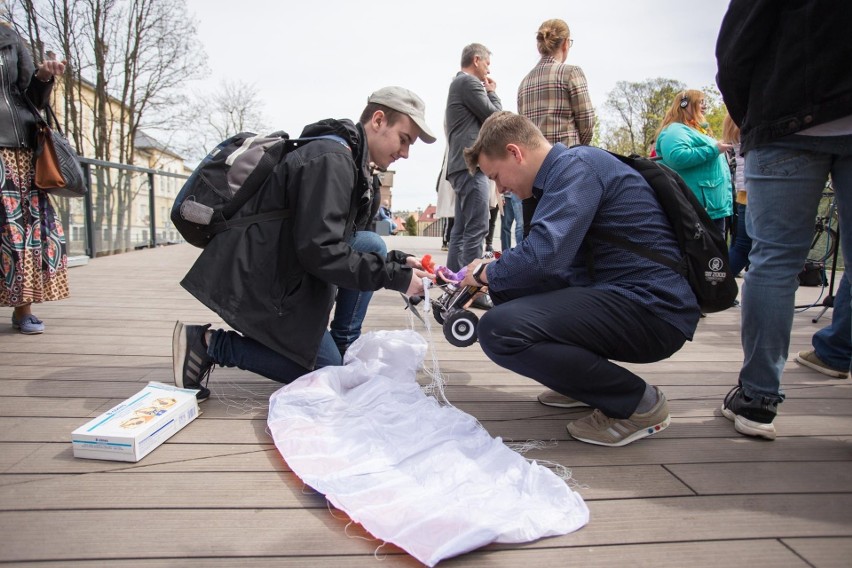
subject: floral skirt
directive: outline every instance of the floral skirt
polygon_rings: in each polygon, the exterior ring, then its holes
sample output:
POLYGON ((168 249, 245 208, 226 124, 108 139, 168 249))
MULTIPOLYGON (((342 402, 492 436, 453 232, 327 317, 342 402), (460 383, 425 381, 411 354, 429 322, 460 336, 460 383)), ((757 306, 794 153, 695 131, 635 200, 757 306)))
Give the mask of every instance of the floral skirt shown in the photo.
POLYGON ((2 167, 0 174, 0 250, 0 306, 16 307, 32 303, 59 300, 69 296, 66 248, 64 231, 47 194, 33 186, 34 173, 33 150, 0 148, 2 167))

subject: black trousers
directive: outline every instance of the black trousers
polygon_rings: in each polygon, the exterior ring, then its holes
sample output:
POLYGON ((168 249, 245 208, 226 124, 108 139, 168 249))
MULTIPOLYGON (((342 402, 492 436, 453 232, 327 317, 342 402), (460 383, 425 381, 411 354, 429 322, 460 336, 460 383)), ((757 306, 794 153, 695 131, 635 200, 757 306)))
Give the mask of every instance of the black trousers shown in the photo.
POLYGON ((677 328, 659 318, 637 303, 612 292, 588 288, 570 287, 548 291, 516 290, 490 293, 495 306, 482 317, 478 326, 479 342, 486 355, 497 364, 521 375, 529 377, 560 393, 584 402, 614 418, 626 418, 634 413, 646 388, 646 382, 632 372, 615 364, 611 360, 633 363, 651 363, 669 357, 683 346, 687 338, 677 328))

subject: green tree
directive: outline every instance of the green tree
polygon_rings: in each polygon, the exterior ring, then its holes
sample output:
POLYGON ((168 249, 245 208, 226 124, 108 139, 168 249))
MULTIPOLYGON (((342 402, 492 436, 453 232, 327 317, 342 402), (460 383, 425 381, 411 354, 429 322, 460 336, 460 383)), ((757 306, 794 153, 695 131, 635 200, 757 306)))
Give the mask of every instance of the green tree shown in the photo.
POLYGON ((417 236, 417 221, 413 215, 409 215, 405 223, 405 228, 408 235, 413 236, 417 236))
POLYGON ((679 81, 665 78, 656 78, 638 82, 620 81, 608 95, 605 108, 613 112, 615 118, 602 125, 599 141, 602 147, 618 153, 647 155, 656 139, 657 129, 676 94, 685 89, 685 85, 679 81))
POLYGON ((723 132, 723 121, 727 111, 720 93, 714 84, 702 88, 707 106, 705 116, 710 127, 710 134, 717 139, 721 139, 723 132))

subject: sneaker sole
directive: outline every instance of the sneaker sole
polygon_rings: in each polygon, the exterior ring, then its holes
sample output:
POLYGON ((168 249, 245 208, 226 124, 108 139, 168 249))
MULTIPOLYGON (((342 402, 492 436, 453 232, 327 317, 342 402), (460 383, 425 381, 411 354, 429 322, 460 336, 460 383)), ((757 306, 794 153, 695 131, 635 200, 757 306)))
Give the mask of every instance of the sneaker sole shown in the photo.
POLYGON ((777 434, 773 423, 768 424, 756 422, 748 419, 736 414, 732 411, 723 405, 721 411, 724 417, 734 422, 735 430, 744 435, 763 438, 769 440, 775 440, 777 434))
POLYGON ((179 321, 177 321, 173 333, 172 343, 173 353, 173 366, 174 382, 177 387, 184 388, 182 371, 184 364, 182 357, 186 352, 186 335, 183 331, 185 326, 179 321))
POLYGON ((670 414, 660 423, 644 428, 617 442, 611 443, 587 438, 579 437, 572 433, 570 427, 570 423, 567 427, 569 433, 574 439, 591 444, 610 447, 620 447, 629 444, 633 442, 660 432, 667 428, 671 422, 670 414))
POLYGON ((571 403, 546 402, 538 398, 538 402, 546 406, 557 408, 562 408, 566 409, 575 408, 589 408, 589 405, 580 401, 575 401, 571 403))
POLYGON ((834 378, 846 379, 848 376, 848 372, 840 371, 825 367, 820 366, 800 357, 797 355, 795 359, 797 363, 814 370, 824 375, 834 378))
POLYGON ((34 335, 43 334, 45 330, 35 330, 37 331, 18 329, 19 333, 26 335, 34 335))

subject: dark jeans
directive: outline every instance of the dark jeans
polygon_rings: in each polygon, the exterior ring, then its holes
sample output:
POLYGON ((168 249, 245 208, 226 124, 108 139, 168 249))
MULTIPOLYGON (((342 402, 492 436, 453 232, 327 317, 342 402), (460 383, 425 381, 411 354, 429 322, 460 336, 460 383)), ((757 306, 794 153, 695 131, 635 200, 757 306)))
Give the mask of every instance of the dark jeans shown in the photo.
POLYGON ((747 206, 742 204, 736 204, 737 210, 737 221, 735 237, 729 249, 729 259, 731 272, 736 275, 749 266, 748 254, 752 246, 752 241, 746 229, 746 216, 747 206))
POLYGON ((477 170, 476 174, 472 176, 466 171, 457 172, 450 175, 449 179, 455 192, 456 196, 454 223, 450 239, 446 266, 452 270, 457 271, 477 259, 481 258, 483 253, 483 242, 488 232, 489 216, 489 194, 491 190, 489 180, 482 172, 477 170))
MULTIPOLYGON (((213 331, 208 349, 208 353, 217 364, 250 371, 282 383, 289 383, 310 371, 281 354, 252 339, 233 331, 219 330, 213 331)), ((342 364, 342 354, 361 334, 362 325, 373 293, 340 288, 337 292, 334 315, 330 325, 330 329, 325 332, 318 351, 316 368, 342 364)), ((379 235, 366 231, 358 231, 349 243, 355 251, 369 253, 375 253, 385 256, 387 252, 385 243, 379 235)))
POLYGON ((638 304, 613 292, 577 287, 569 287, 525 296, 529 291, 490 292, 495 307, 484 314, 478 325, 479 342, 486 355, 497 364, 519 374, 529 377, 562 394, 584 402, 614 418, 626 418, 634 413, 646 388, 646 382, 630 371, 613 363, 609 359, 633 363, 651 363, 667 358, 680 349, 686 340, 682 333, 638 304))
POLYGON ((495 207, 489 210, 489 223, 488 232, 485 239, 486 251, 493 251, 493 241, 496 223, 496 220, 498 216, 499 208, 495 207))

